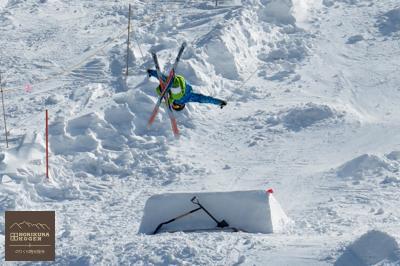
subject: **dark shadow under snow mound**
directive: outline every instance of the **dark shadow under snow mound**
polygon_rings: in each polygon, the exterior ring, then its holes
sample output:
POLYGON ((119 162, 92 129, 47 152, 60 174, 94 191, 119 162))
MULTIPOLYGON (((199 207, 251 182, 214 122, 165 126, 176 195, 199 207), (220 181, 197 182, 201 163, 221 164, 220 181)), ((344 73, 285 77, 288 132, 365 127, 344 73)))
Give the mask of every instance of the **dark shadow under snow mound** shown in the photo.
POLYGON ((378 19, 377 25, 381 34, 386 35, 391 35, 396 32, 400 31, 400 7, 391 10, 380 16, 378 19))

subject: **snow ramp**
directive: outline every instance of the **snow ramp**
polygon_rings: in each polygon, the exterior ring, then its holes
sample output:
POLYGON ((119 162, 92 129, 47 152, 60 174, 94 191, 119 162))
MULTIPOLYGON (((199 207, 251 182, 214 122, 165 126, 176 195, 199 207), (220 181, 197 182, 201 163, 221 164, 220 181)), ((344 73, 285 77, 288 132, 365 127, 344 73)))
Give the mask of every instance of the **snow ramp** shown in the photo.
POLYGON ((252 233, 271 233, 283 231, 290 222, 288 218, 277 201, 272 194, 272 190, 252 190, 250 191, 210 192, 174 193, 170 193, 155 195, 149 198, 145 205, 144 213, 141 224, 139 229, 139 233, 150 234, 154 234, 162 232, 172 232, 181 231, 188 232, 209 230, 240 231, 252 233))

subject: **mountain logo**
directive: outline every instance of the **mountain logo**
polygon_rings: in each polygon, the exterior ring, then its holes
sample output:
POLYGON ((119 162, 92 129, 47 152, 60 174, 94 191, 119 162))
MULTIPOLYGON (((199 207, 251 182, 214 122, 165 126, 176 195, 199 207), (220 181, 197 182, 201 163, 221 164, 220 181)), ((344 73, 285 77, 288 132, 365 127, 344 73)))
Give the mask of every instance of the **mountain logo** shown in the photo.
POLYGON ((17 223, 13 223, 10 227, 10 229, 17 228, 21 229, 22 230, 29 228, 29 229, 46 230, 50 230, 49 226, 46 224, 37 223, 35 224, 30 222, 24 221, 23 222, 17 223))
POLYGON ((5 257, 6 261, 54 261, 55 257, 55 211, 6 211, 5 216, 5 257))

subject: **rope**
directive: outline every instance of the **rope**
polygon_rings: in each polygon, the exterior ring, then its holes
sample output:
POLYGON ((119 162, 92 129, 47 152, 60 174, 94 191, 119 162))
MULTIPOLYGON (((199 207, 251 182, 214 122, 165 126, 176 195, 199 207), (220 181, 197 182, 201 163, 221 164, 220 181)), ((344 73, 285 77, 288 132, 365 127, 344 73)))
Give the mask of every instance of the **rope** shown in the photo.
MULTIPOLYGON (((56 73, 50 77, 50 76, 39 81, 34 84, 30 84, 30 86, 37 86, 45 82, 53 80, 59 77, 65 76, 69 74, 80 67, 89 60, 97 55, 101 52, 104 52, 104 49, 113 42, 118 39, 125 34, 126 34, 126 30, 124 29, 119 33, 103 45, 98 48, 91 54, 80 61, 74 65, 68 68, 56 73)), ((3 91, 5 93, 20 91, 22 89, 19 87, 15 87, 13 88, 4 88, 3 91)), ((138 46, 140 53, 143 59, 145 57, 142 50, 140 43, 136 35, 134 35, 134 38, 138 46)), ((159 14, 158 13, 162 14, 166 12, 161 10, 155 13, 159 14)), ((174 10, 172 11, 177 11, 178 9, 174 10)))
MULTIPOLYGON (((50 76, 39 81, 34 84, 30 84, 30 86, 37 86, 43 83, 48 81, 53 80, 59 77, 65 76, 75 70, 79 68, 90 59, 94 57, 100 53, 100 52, 104 52, 104 49, 113 42, 118 39, 125 34, 126 34, 126 30, 125 29, 119 33, 110 40, 103 45, 98 48, 91 54, 80 61, 74 65, 57 73, 56 73, 50 77, 50 76)), ((16 91, 21 89, 16 87, 14 88, 9 88, 2 91, 6 92, 11 92, 16 91)))
POLYGON ((139 49, 140 53, 142 57, 143 60, 144 57, 141 47, 139 40, 138 40, 136 35, 134 35, 134 39, 135 39, 139 49))
MULTIPOLYGON (((68 68, 56 73, 53 75, 43 79, 39 81, 34 84, 29 84, 31 87, 40 85, 45 82, 53 80, 59 77, 65 76, 69 74, 73 71, 81 67, 85 63, 97 55, 101 52, 104 52, 104 49, 113 42, 115 41, 125 34, 127 33, 125 29, 119 33, 103 45, 96 49, 94 52, 77 63, 68 68)), ((161 5, 155 5, 154 11, 155 15, 151 17, 157 17, 160 15, 167 13, 181 11, 181 8, 175 9, 162 10, 161 5), (157 10, 157 6, 160 6, 160 10, 157 10)), ((142 50, 139 40, 135 33, 134 38, 137 44, 140 53, 143 59, 145 57, 142 50)), ((18 86, 13 88, 3 88, 3 92, 7 93, 22 90, 18 86)), ((241 86, 240 88, 242 88, 256 72, 257 70, 251 74, 241 86)), ((187 4, 186 3, 178 1, 174 3, 187 4)), ((147 24, 142 22, 139 26, 143 26, 147 24)), ((191 43, 192 44, 196 42, 195 38, 191 43)), ((151 25, 157 22, 154 21, 149 24, 151 25)), ((158 2, 158 4, 162 4, 165 2, 158 2)))
POLYGON ((254 74, 258 72, 258 69, 255 70, 255 71, 251 73, 249 77, 240 85, 239 90, 243 88, 244 86, 245 85, 246 85, 249 80, 254 76, 254 74))

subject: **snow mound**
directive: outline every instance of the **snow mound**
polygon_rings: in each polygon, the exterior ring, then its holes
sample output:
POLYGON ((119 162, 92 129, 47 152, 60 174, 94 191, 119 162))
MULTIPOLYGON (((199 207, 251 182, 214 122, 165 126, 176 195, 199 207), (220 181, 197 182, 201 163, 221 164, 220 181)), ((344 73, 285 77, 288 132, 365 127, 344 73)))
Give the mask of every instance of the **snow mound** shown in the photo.
POLYGON ((354 35, 349 37, 346 43, 347 44, 354 44, 363 40, 364 40, 364 39, 363 35, 361 35, 357 34, 359 35, 354 35))
POLYGON ((309 12, 310 8, 314 6, 318 1, 314 0, 260 0, 259 4, 260 6, 258 13, 260 19, 265 21, 272 22, 280 24, 290 24, 295 25, 296 22, 301 22, 307 20, 309 16, 309 12))
POLYGON ((267 38, 268 34, 263 29, 257 20, 252 19, 255 15, 253 11, 245 9, 227 13, 224 17, 224 24, 217 23, 212 29, 197 40, 196 46, 202 48, 204 56, 197 59, 201 62, 204 57, 214 70, 216 74, 232 80, 240 80, 240 75, 248 71, 248 66, 253 64, 256 58, 255 51, 263 39, 267 38))
POLYGON ((374 176, 378 175, 379 176, 385 173, 389 172, 393 173, 396 172, 399 166, 398 163, 392 161, 387 159, 387 158, 369 154, 364 154, 357 157, 345 163, 337 168, 336 173, 338 177, 345 178, 362 179, 366 176, 374 176))
MULTIPOLYGON (((277 62, 281 60, 292 62, 298 62, 305 58, 308 53, 308 47, 302 44, 302 41, 296 42, 287 42, 287 40, 283 40, 276 42, 272 45, 271 50, 267 53, 260 53, 259 59, 266 62, 277 62)), ((279 79, 276 75, 275 77, 269 79, 277 80, 279 79)))
MULTIPOLYGON (((233 228, 251 233, 265 233, 282 232, 291 222, 271 193, 261 190, 248 191, 216 192, 171 193, 156 195, 149 198, 146 203, 144 213, 140 227, 139 233, 149 234, 153 234, 158 225, 189 212, 199 207, 199 206, 193 203, 194 196, 205 209, 219 221, 225 220, 229 224, 228 228, 233 228)), ((162 226, 158 232, 191 231, 212 229, 217 230, 217 224, 205 211, 199 210, 162 226)))
POLYGON ((261 8, 260 8, 258 13, 261 20, 272 22, 270 21, 285 24, 295 24, 296 20, 292 13, 293 7, 293 2, 290 0, 261 0, 260 3, 261 8))
POLYGON ((345 112, 340 112, 333 108, 327 105, 316 104, 312 103, 308 103, 303 105, 293 107, 274 113, 267 113, 263 111, 257 111, 254 115, 240 119, 242 120, 252 122, 254 128, 259 129, 265 126, 272 130, 281 130, 283 129, 291 131, 298 132, 306 128, 326 122, 337 122, 343 118, 345 112))
POLYGON ((396 161, 400 162, 400 151, 393 151, 389 153, 390 154, 385 155, 387 159, 388 158, 390 160, 396 161))
POLYGON ((396 32, 400 31, 400 7, 393 9, 380 16, 377 21, 379 30, 383 35, 391 35, 396 32))
POLYGON ((391 236, 383 232, 375 230, 372 230, 363 235, 359 238, 353 243, 347 247, 345 251, 337 260, 334 265, 337 266, 363 266, 374 265, 378 263, 383 263, 393 265, 398 265, 400 262, 399 252, 399 248, 398 244, 395 239, 391 236))
POLYGON ((309 127, 315 124, 325 120, 330 119, 337 117, 341 117, 341 114, 339 114, 333 109, 327 105, 322 105, 311 103, 307 103, 306 105, 292 108, 278 115, 278 121, 282 123, 287 129, 295 131, 300 131, 301 129, 309 127))

